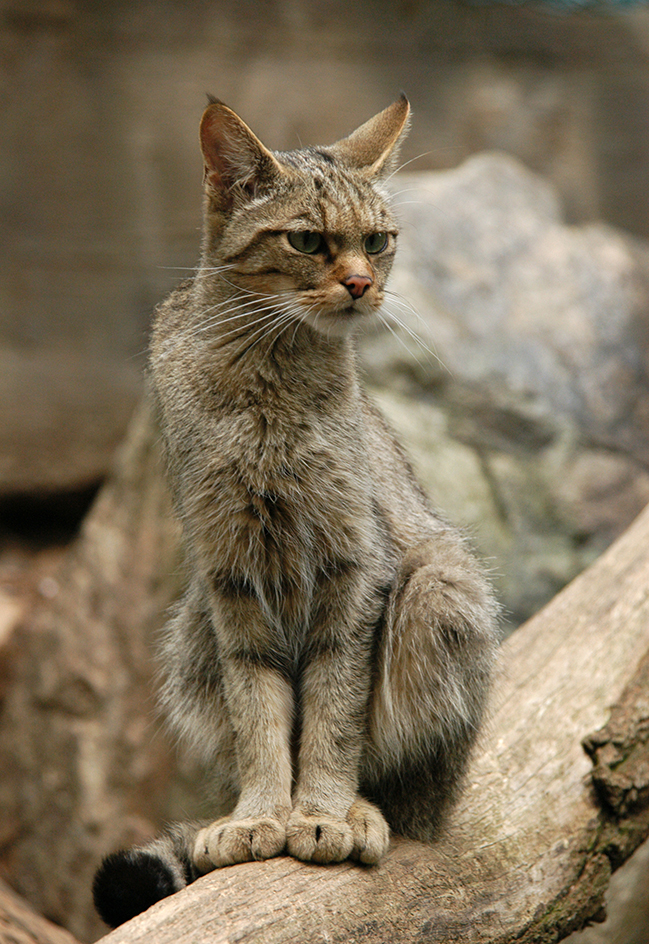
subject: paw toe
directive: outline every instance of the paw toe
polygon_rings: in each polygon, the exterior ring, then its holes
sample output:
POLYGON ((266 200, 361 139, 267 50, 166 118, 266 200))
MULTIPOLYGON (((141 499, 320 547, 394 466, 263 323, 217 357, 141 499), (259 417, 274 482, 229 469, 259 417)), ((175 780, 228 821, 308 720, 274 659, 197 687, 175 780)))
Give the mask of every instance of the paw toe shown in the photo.
POLYGON ((365 800, 359 799, 351 806, 347 819, 352 829, 354 844, 351 856, 366 865, 376 865, 387 851, 389 844, 389 827, 383 816, 377 807, 365 800))
POLYGON ((352 829, 344 820, 324 815, 314 815, 308 816, 295 812, 290 818, 287 830, 287 851, 293 856, 303 861, 311 861, 319 863, 328 863, 339 862, 349 857, 353 847, 352 829))
POLYGON ((285 828, 279 820, 267 817, 238 820, 219 820, 198 832, 194 853, 194 862, 199 870, 205 872, 218 867, 249 861, 266 859, 278 855, 283 851, 286 840, 285 828))

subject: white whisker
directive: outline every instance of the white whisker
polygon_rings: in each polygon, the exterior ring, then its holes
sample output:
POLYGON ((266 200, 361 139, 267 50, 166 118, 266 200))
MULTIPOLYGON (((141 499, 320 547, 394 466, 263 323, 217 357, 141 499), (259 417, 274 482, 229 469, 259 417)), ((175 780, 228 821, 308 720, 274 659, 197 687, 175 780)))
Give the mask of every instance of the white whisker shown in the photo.
POLYGON ((401 164, 389 175, 385 178, 384 183, 388 183, 393 177, 405 167, 419 160, 424 157, 428 156, 435 151, 429 150, 430 151, 423 152, 416 156, 406 161, 401 164))
POLYGON ((390 323, 384 315, 389 314, 379 309, 377 316, 379 320, 406 352, 410 357, 415 359, 421 368, 425 370, 426 366, 420 359, 416 353, 404 340, 403 338, 390 323))
MULTIPOLYGON (((439 366, 450 372, 449 368, 443 362, 437 353, 402 319, 393 311, 387 307, 382 310, 381 314, 387 316, 413 340, 420 349, 422 349, 436 361, 439 366)), ((424 325, 425 323, 414 307, 408 302, 402 299, 394 293, 386 293, 392 297, 387 302, 398 305, 405 311, 412 312, 424 325)), ((382 323, 391 330, 395 337, 400 340, 401 344, 412 354, 421 366, 423 366, 417 356, 412 352, 399 333, 392 330, 391 326, 381 317, 382 323)))
MULTIPOLYGON (((285 303, 283 295, 279 295, 267 296, 264 300, 267 304, 261 304, 255 299, 250 299, 234 304, 232 299, 228 299, 214 306, 203 310, 202 315, 210 314, 211 318, 206 318, 197 324, 189 325, 188 329, 193 336, 209 331, 217 326, 221 327, 234 322, 238 322, 238 326, 233 329, 235 332, 255 323, 256 319, 251 323, 249 316, 262 314, 265 318, 272 317, 282 310, 285 303)), ((227 333, 221 333, 219 337, 227 337, 227 333)))
POLYGON ((285 312, 269 326, 265 326, 245 338, 245 343, 242 348, 235 352, 235 360, 239 360, 262 342, 273 335, 273 345, 277 342, 288 326, 294 322, 295 317, 293 312, 285 312), (255 338, 256 333, 260 336, 255 338))

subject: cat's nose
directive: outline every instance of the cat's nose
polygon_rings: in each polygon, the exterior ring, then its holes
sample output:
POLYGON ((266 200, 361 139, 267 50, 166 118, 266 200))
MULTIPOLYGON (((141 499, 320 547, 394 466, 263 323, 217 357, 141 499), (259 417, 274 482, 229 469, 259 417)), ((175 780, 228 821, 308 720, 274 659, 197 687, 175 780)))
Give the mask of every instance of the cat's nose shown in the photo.
POLYGON ((354 299, 361 298, 369 287, 373 284, 373 280, 369 276, 355 275, 351 275, 340 281, 347 288, 351 295, 354 299))

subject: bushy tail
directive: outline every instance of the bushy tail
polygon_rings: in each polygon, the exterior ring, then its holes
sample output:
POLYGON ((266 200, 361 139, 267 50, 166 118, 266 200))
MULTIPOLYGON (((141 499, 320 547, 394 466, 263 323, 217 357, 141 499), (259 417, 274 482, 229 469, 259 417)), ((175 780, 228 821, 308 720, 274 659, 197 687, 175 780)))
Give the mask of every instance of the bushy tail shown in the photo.
POLYGON ((146 845, 113 853, 105 858, 95 875, 93 883, 93 900, 99 915, 110 927, 114 928, 147 909, 156 902, 178 891, 200 876, 193 864, 192 855, 195 837, 200 824, 177 824, 170 827, 158 838, 146 845))

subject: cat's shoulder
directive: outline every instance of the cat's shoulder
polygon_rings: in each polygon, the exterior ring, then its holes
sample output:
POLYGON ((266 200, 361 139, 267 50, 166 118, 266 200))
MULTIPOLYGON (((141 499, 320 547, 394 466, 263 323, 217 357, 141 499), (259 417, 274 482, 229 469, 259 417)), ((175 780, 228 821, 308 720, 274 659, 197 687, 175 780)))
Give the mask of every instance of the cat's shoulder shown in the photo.
POLYGON ((152 326, 153 338, 158 333, 169 329, 173 330, 178 321, 192 312, 195 307, 195 278, 191 277, 183 280, 155 307, 152 326))

